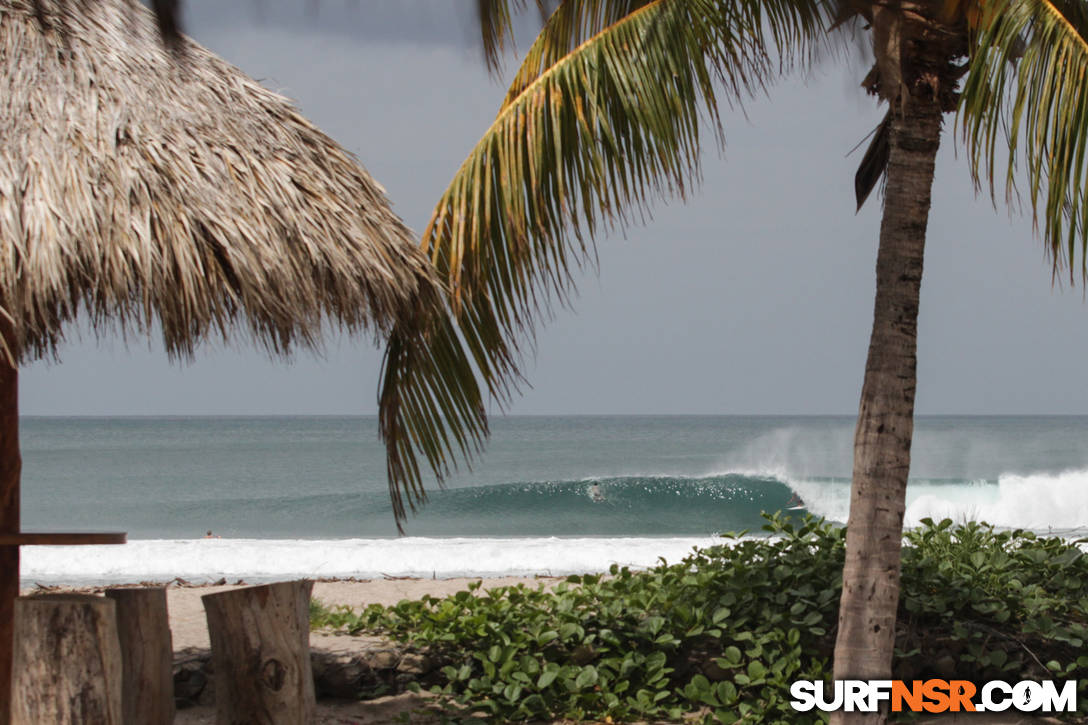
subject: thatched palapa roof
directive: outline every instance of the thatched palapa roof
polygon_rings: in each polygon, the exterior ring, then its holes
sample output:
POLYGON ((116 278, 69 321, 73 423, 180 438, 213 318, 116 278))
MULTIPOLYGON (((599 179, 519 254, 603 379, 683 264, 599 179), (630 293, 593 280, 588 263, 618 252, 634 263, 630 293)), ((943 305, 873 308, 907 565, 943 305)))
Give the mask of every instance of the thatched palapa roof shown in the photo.
POLYGON ((118 325, 126 332, 146 332, 157 318, 169 353, 185 356, 206 336, 223 336, 240 325, 274 353, 315 343, 325 321, 381 332, 440 298, 430 265, 376 183, 354 157, 309 123, 287 99, 266 89, 196 43, 182 38, 176 55, 164 46, 152 15, 135 0, 0 0, 0 305, 15 322, 19 362, 54 351, 64 324, 83 310, 97 329, 118 325))

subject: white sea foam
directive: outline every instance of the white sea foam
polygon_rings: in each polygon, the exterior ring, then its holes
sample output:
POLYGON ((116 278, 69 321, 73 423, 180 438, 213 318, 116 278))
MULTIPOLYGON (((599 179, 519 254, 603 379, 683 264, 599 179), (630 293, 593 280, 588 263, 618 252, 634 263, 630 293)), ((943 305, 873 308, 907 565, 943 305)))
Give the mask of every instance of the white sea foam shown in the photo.
POLYGON ((1027 475, 1002 475, 996 483, 977 483, 972 485, 932 486, 914 496, 908 494, 907 525, 915 525, 923 518, 985 521, 996 526, 1026 528, 1037 530, 1076 530, 1088 527, 1088 470, 1072 470, 1058 473, 1038 473, 1027 475))
POLYGON ((177 576, 194 582, 243 579, 252 582, 297 578, 379 578, 383 576, 446 577, 588 573, 606 571, 613 563, 634 568, 653 566, 661 556, 674 563, 697 547, 723 543, 719 537, 622 538, 426 538, 314 540, 208 539, 186 540, 136 540, 117 546, 41 547, 23 547, 21 579, 25 586, 33 583, 80 585, 171 580, 177 576))
MULTIPOLYGON (((995 481, 952 482, 911 479, 906 496, 905 526, 918 526, 923 518, 938 520, 949 518, 956 522, 983 521, 1001 528, 1023 528, 1043 532, 1076 532, 1088 529, 1088 469, 1079 469, 1056 473, 1004 474, 995 481)), ((760 475, 773 476, 785 483, 804 500, 809 512, 844 523, 848 517, 850 484, 848 480, 806 480, 793 477, 785 470, 763 470, 760 475)))

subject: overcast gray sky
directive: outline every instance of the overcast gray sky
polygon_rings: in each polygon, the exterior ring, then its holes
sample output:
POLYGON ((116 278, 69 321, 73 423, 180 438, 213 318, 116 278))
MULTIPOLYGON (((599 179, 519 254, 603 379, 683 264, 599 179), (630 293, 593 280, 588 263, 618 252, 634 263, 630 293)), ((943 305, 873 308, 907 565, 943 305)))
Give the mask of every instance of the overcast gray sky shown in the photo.
MULTIPOLYGON (((859 68, 827 63, 815 78, 784 81, 741 112, 724 112, 728 147, 723 157, 708 144, 703 184, 689 203, 659 203, 652 223, 599 241, 600 274, 584 273, 572 309, 563 309, 539 332, 536 356, 525 365, 531 388, 510 407, 514 414, 658 413, 663 414, 855 413, 871 323, 879 202, 855 215, 851 179, 860 154, 845 156, 876 124, 882 112, 858 88, 859 68)), ((397 212, 417 231, 468 151, 493 118, 504 89, 487 76, 471 32, 470 0, 322 0, 308 5, 298 0, 186 1, 186 26, 191 35, 273 89, 296 99, 304 113, 356 155, 387 190, 397 212)), ((956 157, 950 117, 938 165, 920 313, 918 412, 923 413, 1088 413, 1088 390, 1082 370, 1088 358, 1088 308, 1080 288, 1052 287, 1050 267, 1028 221, 975 196, 964 159, 956 157)), ((374 414, 381 351, 368 339, 332 338, 322 359, 304 355, 286 365, 249 348, 205 347, 191 366, 170 365, 158 341, 125 343, 73 330, 58 363, 31 364, 22 372, 22 412, 31 415, 186 414, 374 414)))

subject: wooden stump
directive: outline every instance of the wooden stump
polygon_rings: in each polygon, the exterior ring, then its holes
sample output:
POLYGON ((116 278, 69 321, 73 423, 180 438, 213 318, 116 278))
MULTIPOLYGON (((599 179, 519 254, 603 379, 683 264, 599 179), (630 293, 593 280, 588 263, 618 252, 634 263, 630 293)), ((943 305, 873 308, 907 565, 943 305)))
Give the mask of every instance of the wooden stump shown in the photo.
POLYGON ((312 582, 303 580, 237 589, 203 596, 211 643, 215 682, 217 725, 299 725, 315 722, 316 706, 309 650, 309 604, 312 582))
POLYGON ((94 723, 102 725, 122 725, 122 660, 116 622, 114 600, 88 595, 47 595, 32 597, 20 597, 15 604, 15 638, 12 717, 13 725, 70 724, 94 723))
POLYGON ((116 617, 123 664, 122 707, 124 725, 169 725, 174 722, 175 710, 173 679, 173 650, 168 618, 166 589, 162 587, 106 589, 105 595, 116 603, 116 617))

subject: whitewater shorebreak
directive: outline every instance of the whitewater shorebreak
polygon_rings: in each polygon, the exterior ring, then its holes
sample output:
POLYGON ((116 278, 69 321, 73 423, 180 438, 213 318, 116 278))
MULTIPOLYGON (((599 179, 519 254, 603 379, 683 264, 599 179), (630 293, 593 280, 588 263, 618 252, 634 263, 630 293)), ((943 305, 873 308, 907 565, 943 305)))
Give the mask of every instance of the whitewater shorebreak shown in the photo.
POLYGON ((243 579, 252 583, 299 578, 336 579, 380 579, 384 577, 434 578, 563 575, 607 571, 612 564, 642 569, 659 563, 659 557, 676 562, 696 548, 723 543, 720 537, 705 537, 483 538, 440 538, 416 537, 373 539, 307 540, 218 539, 174 540, 136 540, 122 546, 24 547, 21 580, 26 587, 35 584, 81 586, 149 581, 166 582, 178 577, 196 583, 243 579))

